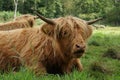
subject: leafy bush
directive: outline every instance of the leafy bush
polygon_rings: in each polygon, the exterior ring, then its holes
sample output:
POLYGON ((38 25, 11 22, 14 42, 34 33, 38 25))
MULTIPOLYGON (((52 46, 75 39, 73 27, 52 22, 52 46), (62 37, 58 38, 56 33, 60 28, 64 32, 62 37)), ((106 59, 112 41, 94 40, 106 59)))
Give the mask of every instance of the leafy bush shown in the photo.
POLYGON ((106 17, 105 15, 106 19, 106 22, 110 24, 119 25, 120 25, 120 6, 113 8, 111 11, 107 12, 106 17))
MULTIPOLYGON (((0 12, 0 19, 1 21, 0 22, 8 21, 13 19, 14 17, 14 12, 10 11, 4 11, 0 12)), ((20 15, 19 11, 18 13, 17 11, 17 15, 20 15)))
POLYGON ((100 16, 99 15, 98 13, 91 13, 89 14, 79 14, 79 17, 86 20, 94 19, 100 16))

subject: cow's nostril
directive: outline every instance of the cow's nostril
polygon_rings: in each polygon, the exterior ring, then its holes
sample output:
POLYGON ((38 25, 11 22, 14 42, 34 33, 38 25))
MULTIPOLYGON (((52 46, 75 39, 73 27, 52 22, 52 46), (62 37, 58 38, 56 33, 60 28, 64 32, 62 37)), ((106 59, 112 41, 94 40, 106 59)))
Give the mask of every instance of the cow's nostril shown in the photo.
POLYGON ((85 48, 85 45, 80 45, 76 44, 76 48, 80 48, 83 49, 85 48))
POLYGON ((80 48, 80 45, 76 44, 76 47, 79 48, 80 48))

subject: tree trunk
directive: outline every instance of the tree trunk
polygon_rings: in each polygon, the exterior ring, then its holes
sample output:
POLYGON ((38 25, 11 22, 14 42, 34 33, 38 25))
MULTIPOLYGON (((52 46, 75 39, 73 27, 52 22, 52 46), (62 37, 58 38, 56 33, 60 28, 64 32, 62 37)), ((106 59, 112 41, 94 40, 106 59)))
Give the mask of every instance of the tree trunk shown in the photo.
POLYGON ((15 20, 17 11, 18 0, 14 0, 15 8, 14 16, 14 20, 15 20))

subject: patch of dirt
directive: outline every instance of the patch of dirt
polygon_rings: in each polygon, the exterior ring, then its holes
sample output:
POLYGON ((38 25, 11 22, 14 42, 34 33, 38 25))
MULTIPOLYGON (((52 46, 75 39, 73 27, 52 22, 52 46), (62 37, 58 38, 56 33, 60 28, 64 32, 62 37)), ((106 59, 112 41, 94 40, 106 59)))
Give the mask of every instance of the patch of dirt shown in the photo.
POLYGON ((120 60, 120 52, 115 49, 111 48, 107 50, 103 55, 103 57, 110 57, 108 58, 116 59, 120 60))
POLYGON ((94 62, 93 64, 92 62, 91 69, 93 71, 97 71, 103 73, 107 73, 108 74, 112 73, 112 70, 109 68, 104 64, 100 62, 94 62))

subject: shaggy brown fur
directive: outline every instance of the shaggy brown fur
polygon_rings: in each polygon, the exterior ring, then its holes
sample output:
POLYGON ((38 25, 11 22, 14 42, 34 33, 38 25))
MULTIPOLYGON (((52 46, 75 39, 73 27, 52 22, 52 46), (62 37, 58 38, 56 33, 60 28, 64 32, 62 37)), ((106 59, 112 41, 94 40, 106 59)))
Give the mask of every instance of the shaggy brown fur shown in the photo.
POLYGON ((37 19, 39 17, 28 14, 25 14, 23 15, 22 15, 18 17, 17 16, 15 20, 17 21, 23 19, 30 19, 28 18, 37 19))
POLYGON ((15 19, 16 21, 27 20, 28 24, 29 22, 30 27, 33 27, 35 22, 35 18, 36 19, 39 17, 28 14, 24 14, 26 15, 22 15, 18 17, 15 19))
POLYGON ((70 73, 73 66, 77 67, 77 69, 81 71, 82 70, 82 66, 80 61, 79 59, 83 54, 85 50, 86 46, 86 41, 88 37, 92 34, 92 31, 91 26, 86 24, 85 21, 82 20, 75 17, 69 16, 67 17, 63 17, 55 19, 54 20, 56 23, 56 25, 52 25, 45 23, 39 28, 33 28, 21 29, 6 31, 0 31, 0 69, 4 71, 8 70, 11 66, 14 70, 18 69, 21 64, 33 70, 34 70, 35 73, 41 73, 39 74, 46 73, 58 74, 63 73, 70 73))
POLYGON ((15 21, 12 21, 0 24, 0 30, 10 30, 14 29, 23 28, 33 27, 34 25, 35 19, 38 17, 34 16, 31 15, 27 14, 25 14, 27 15, 23 15, 16 18, 15 21))

